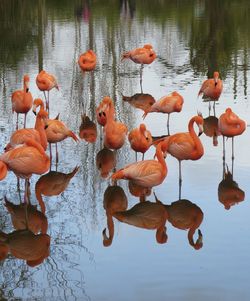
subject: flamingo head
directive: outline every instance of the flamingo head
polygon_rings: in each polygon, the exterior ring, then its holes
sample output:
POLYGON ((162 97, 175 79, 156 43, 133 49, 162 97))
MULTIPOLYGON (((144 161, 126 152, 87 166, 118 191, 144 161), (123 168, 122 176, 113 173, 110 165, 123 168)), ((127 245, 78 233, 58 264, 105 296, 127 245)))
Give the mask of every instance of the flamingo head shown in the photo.
POLYGON ((26 75, 28 74, 24 75, 23 80, 26 93, 27 92, 29 91, 29 85, 30 79, 28 75, 26 75))
POLYGON ((213 76, 215 83, 215 87, 217 85, 219 77, 219 72, 215 71, 213 75, 213 76))
POLYGON ((4 179, 6 177, 8 169, 7 170, 7 165, 2 161, 0 161, 0 181, 4 179))
POLYGON ((164 228, 157 229, 156 235, 156 239, 159 244, 162 244, 167 242, 168 237, 166 233, 166 227, 162 227, 164 228))
POLYGON ((195 244, 193 246, 195 250, 198 250, 202 248, 203 246, 203 237, 201 232, 199 228, 198 230, 198 239, 197 239, 195 244))
POLYGON ((149 50, 153 49, 152 45, 150 44, 146 44, 142 47, 149 50))
POLYGON ((44 104, 42 99, 38 98, 36 98, 33 103, 33 107, 32 110, 35 115, 36 115, 36 110, 39 105, 43 110, 44 108, 44 104))
POLYGON ((105 228, 102 233, 103 237, 103 246, 107 247, 111 245, 112 243, 112 238, 107 236, 106 232, 106 228, 105 228))
POLYGON ((199 129, 199 133, 198 136, 200 136, 203 132, 204 131, 203 128, 203 117, 199 115, 198 114, 195 118, 195 121, 199 129))

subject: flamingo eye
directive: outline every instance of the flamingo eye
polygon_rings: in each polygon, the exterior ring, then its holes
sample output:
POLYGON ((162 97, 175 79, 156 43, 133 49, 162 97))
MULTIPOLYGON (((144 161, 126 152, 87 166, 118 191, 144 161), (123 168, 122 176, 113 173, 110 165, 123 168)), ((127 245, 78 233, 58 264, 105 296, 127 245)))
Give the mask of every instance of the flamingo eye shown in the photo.
POLYGON ((149 139, 147 136, 146 138, 147 142, 149 139))
POLYGON ((104 112, 103 111, 103 116, 106 117, 106 113, 104 112))

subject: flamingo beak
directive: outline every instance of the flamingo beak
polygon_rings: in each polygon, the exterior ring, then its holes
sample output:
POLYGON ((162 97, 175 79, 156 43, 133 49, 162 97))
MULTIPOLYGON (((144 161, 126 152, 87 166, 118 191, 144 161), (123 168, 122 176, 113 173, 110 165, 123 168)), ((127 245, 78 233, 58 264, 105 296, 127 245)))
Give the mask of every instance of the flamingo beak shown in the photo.
POLYGON ((198 136, 201 136, 204 130, 203 129, 203 125, 201 124, 199 124, 199 132, 198 136))

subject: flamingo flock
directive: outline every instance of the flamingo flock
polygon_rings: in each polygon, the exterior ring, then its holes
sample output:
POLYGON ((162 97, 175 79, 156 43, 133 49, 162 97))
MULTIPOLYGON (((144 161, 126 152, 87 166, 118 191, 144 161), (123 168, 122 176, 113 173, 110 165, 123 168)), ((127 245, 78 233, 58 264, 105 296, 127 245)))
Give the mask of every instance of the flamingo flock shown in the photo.
MULTIPOLYGON (((156 138, 152 137, 150 127, 141 122, 137 127, 129 129, 129 125, 119 121, 115 103, 109 96, 105 96, 96 108, 96 121, 100 127, 100 137, 103 148, 96 156, 96 167, 100 172, 100 176, 111 182, 104 195, 104 207, 107 217, 108 236, 105 228, 103 232, 103 246, 111 246, 114 235, 114 218, 122 222, 142 228, 156 230, 156 242, 161 243, 166 243, 168 238, 165 225, 168 220, 174 227, 181 229, 189 229, 188 236, 189 243, 196 251, 203 246, 200 228, 203 218, 203 212, 197 205, 185 199, 181 199, 181 188, 182 184, 181 161, 186 160, 198 161, 204 154, 204 146, 199 136, 203 133, 203 128, 208 136, 215 136, 213 144, 217 147, 219 134, 223 136, 223 159, 225 159, 225 137, 232 137, 232 161, 234 157, 234 137, 243 133, 246 128, 245 122, 241 119, 229 108, 218 118, 213 117, 213 122, 205 122, 201 114, 191 116, 188 125, 188 131, 170 134, 170 114, 174 112, 181 114, 185 99, 175 90, 156 101, 152 95, 140 93, 130 97, 123 96, 123 100, 131 105, 144 111, 143 120, 150 113, 163 113, 168 114, 166 135, 156 138), (168 153, 179 161, 179 199, 168 206, 159 201, 155 195, 156 202, 151 202, 145 199, 150 195, 152 189, 167 180, 168 170, 166 159, 168 153), (133 162, 117 170, 116 169, 117 160, 116 155, 128 140, 132 151, 142 153, 142 160, 133 162), (128 203, 126 195, 122 188, 118 186, 117 181, 128 180, 130 189, 141 201, 127 211, 128 203), (151 147, 155 147, 155 154, 153 158, 144 160, 144 155, 151 147), (193 235, 198 228, 198 240, 194 242, 193 235)), ((95 121, 90 119, 85 112, 82 116, 82 122, 79 128, 79 137, 60 120, 58 115, 54 120, 49 118, 50 103, 49 96, 50 90, 54 88, 59 89, 56 77, 42 69, 36 77, 37 88, 44 93, 44 100, 40 98, 33 99, 29 87, 30 77, 24 74, 23 81, 23 90, 17 90, 11 94, 12 111, 17 114, 16 129, 12 134, 0 157, 0 180, 4 179, 10 170, 18 177, 25 179, 25 186, 24 201, 17 205, 13 204, 5 198, 5 205, 11 216, 15 231, 9 234, 0 232, 0 251, 2 260, 9 252, 18 258, 24 259, 32 266, 41 262, 49 255, 48 248, 51 240, 47 234, 48 223, 45 214, 45 203, 41 195, 50 196, 59 194, 66 189, 70 181, 78 171, 78 166, 69 174, 59 173, 51 170, 52 162, 52 151, 51 144, 55 144, 56 150, 56 166, 60 162, 57 144, 68 138, 72 138, 77 144, 81 138, 88 143, 96 143, 98 133, 95 121), (36 185, 36 196, 42 211, 37 210, 30 204, 29 195, 29 180, 33 174, 42 175, 36 185), (31 109, 37 117, 33 128, 26 128, 26 116, 31 109), (29 245, 36 244, 32 252, 25 253, 20 244, 22 239, 29 245), (19 114, 24 114, 24 128, 20 129, 19 120, 19 114), (47 148, 49 143, 49 156, 47 148)), ((153 63, 157 57, 152 45, 146 44, 141 48, 137 48, 122 53, 122 61, 128 60, 141 65, 140 76, 140 83, 142 91, 142 74, 143 66, 153 63)), ((223 88, 223 83, 219 76, 219 72, 215 71, 213 77, 204 81, 197 95, 215 103, 220 98, 223 88)), ((97 64, 97 56, 93 50, 89 50, 79 56, 78 65, 82 72, 93 72, 97 64)), ((225 190, 230 196, 230 179, 234 188, 239 188, 232 179, 230 172, 225 172, 224 179, 219 188, 220 201, 225 190)), ((229 209, 231 205, 225 205, 225 209, 229 209)), ((242 200, 243 194, 238 197, 242 200)))

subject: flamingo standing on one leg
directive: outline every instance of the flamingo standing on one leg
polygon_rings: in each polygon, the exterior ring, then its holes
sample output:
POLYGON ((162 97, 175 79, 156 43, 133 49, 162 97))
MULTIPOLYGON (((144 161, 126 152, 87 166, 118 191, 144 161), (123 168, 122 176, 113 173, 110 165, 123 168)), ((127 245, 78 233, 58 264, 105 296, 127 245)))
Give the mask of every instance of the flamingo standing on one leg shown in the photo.
POLYGON ((240 119, 232 110, 231 108, 227 108, 225 112, 219 118, 218 126, 219 130, 223 136, 223 159, 225 159, 225 137, 229 137, 232 138, 232 162, 234 159, 234 136, 236 136, 240 135, 244 132, 246 128, 246 124, 244 120, 240 119))
POLYGON ((188 126, 188 132, 179 133, 169 136, 164 140, 167 141, 168 147, 167 152, 176 158, 179 162, 179 179, 180 187, 182 182, 181 171, 181 160, 198 160, 203 156, 204 152, 203 146, 199 138, 195 132, 193 127, 195 122, 199 128, 199 136, 203 131, 203 118, 200 116, 195 116, 190 119, 188 126))
POLYGON ((214 101, 214 111, 215 109, 215 100, 216 102, 219 98, 222 92, 223 88, 223 83, 221 79, 219 77, 219 72, 215 71, 213 75, 213 78, 208 79, 204 81, 199 91, 198 96, 198 97, 203 94, 203 98, 208 98, 209 100, 209 109, 210 107, 210 100, 214 101))
POLYGON ((170 135, 169 126, 169 122, 170 114, 174 112, 179 112, 183 109, 182 108, 184 101, 183 97, 177 92, 175 91, 170 94, 161 98, 152 105, 143 115, 143 120, 147 115, 148 113, 155 112, 167 113, 168 114, 167 127, 168 131, 168 135, 170 135))
POLYGON ((137 152, 141 152, 143 155, 142 160, 144 160, 144 153, 149 149, 152 144, 152 137, 150 131, 147 130, 145 124, 140 124, 139 128, 134 128, 136 129, 131 130, 128 136, 128 139, 130 143, 131 147, 136 153, 136 161, 137 159, 137 152))
POLYGON ((151 187, 159 185, 163 182, 166 177, 167 173, 167 166, 163 154, 165 154, 167 150, 168 146, 168 141, 162 141, 157 145, 156 150, 156 156, 158 160, 145 160, 130 164, 119 170, 112 175, 112 179, 115 180, 120 179, 133 180, 135 184, 145 187, 151 187))
POLYGON ((43 70, 37 75, 36 79, 36 83, 39 89, 44 92, 44 96, 46 101, 46 109, 48 112, 49 115, 49 91, 54 88, 57 88, 55 89, 59 90, 58 84, 56 78, 55 79, 54 75, 50 74, 43 70), (46 97, 45 91, 48 91, 48 96, 46 97))
POLYGON ((138 64, 141 64, 140 76, 140 80, 141 92, 142 90, 142 77, 143 65, 146 64, 150 64, 155 60, 156 56, 156 54, 154 50, 153 49, 152 45, 148 44, 146 44, 142 47, 144 48, 137 48, 130 51, 128 51, 122 54, 122 60, 127 59, 129 59, 138 64))
POLYGON ((10 150, 6 152, 0 156, 0 180, 4 179, 7 173, 7 169, 11 170, 19 177, 25 178, 25 202, 28 198, 29 179, 33 173, 36 174, 42 174, 49 170, 50 163, 50 159, 46 154, 42 146, 33 139, 27 139, 23 145, 10 150))
POLYGON ((12 112, 16 112, 17 114, 16 129, 18 129, 18 119, 19 113, 25 114, 24 121, 24 129, 26 126, 26 117, 29 110, 31 109, 33 100, 31 93, 29 91, 29 85, 30 79, 28 75, 24 75, 23 80, 23 90, 17 90, 12 93, 11 102, 12 100, 12 112))

